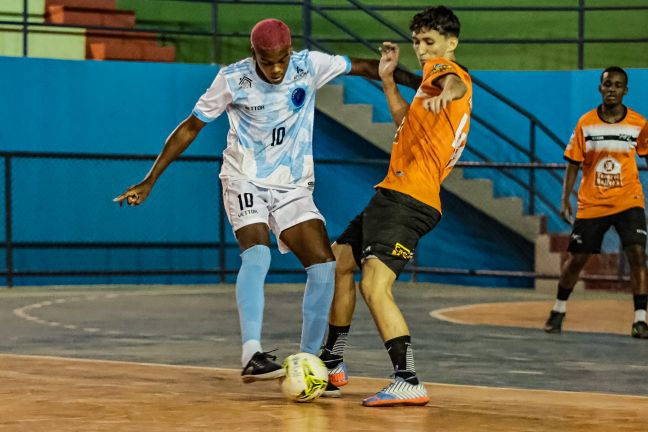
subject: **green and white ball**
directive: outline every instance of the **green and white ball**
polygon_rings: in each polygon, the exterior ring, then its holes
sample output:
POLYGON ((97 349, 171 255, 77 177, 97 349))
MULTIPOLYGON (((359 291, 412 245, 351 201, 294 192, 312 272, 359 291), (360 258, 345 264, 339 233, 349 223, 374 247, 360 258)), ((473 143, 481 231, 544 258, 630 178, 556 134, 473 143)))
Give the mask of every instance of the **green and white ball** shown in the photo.
POLYGON ((328 383, 328 371, 321 359, 314 355, 302 352, 287 357, 282 364, 286 372, 285 376, 280 379, 280 385, 282 391, 286 397, 297 402, 309 402, 317 398, 322 395, 326 388, 328 383))

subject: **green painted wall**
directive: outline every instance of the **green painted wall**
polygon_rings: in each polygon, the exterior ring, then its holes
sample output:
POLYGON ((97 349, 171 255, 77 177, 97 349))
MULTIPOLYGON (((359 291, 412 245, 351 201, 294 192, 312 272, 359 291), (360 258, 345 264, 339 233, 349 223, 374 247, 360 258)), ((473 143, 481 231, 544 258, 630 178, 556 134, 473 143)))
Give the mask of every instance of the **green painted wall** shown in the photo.
MULTIPOLYGON (((574 12, 470 12, 457 10, 462 23, 462 38, 467 42, 460 45, 457 54, 459 60, 471 69, 519 70, 577 69, 577 46, 573 44, 509 44, 505 45, 468 43, 471 39, 504 38, 576 38, 578 33, 578 14, 574 12)), ((302 33, 302 8, 298 6, 251 5, 238 3, 218 5, 218 32, 239 34, 214 40, 211 36, 193 36, 161 35, 160 42, 176 45, 178 61, 196 63, 230 63, 247 55, 250 49, 246 34, 258 20, 268 17, 277 17, 287 22, 296 34, 302 33)), ((208 3, 168 0, 118 0, 118 8, 136 10, 139 27, 152 26, 202 32, 211 32, 212 6, 208 3)), ((594 11, 586 13, 585 36, 591 38, 621 37, 626 38, 648 38, 648 11, 622 11, 616 12, 594 11)), ((84 58, 83 30, 67 30, 59 31, 36 29, 29 37, 30 56, 80 59, 84 58)), ((612 64, 618 64, 625 67, 648 67, 648 43, 625 43, 603 44, 593 43, 585 46, 585 68, 599 68, 612 64)), ((397 39, 397 35, 387 29, 361 11, 327 11, 330 15, 365 38, 372 39, 397 39)), ((577 6, 578 0, 539 0, 532 2, 524 0, 445 0, 449 7, 482 6, 577 6)), ((22 55, 22 36, 17 26, 0 26, 0 55, 22 55)), ((312 17, 312 33, 315 38, 344 36, 341 31, 314 11, 312 17)), ((377 56, 378 53, 356 43, 325 43, 325 47, 331 51, 357 56, 377 56)), ((0 0, 0 20, 22 20, 22 0, 0 0)), ((414 11, 385 11, 380 14, 406 32, 414 11)), ((648 5, 648 0, 587 0, 589 6, 648 5)), ((418 0, 363 0, 364 5, 382 5, 419 6, 425 2, 418 0)), ((29 0, 30 21, 43 22, 44 0, 29 0)), ((402 62, 410 67, 419 67, 407 42, 402 47, 402 62)), ((351 5, 347 0, 313 0, 314 6, 351 5)), ((301 41, 296 39, 296 46, 301 47, 301 41)))
MULTIPOLYGON (((462 39, 507 38, 576 38, 578 34, 578 14, 574 12, 476 12, 456 11, 462 22, 462 39)), ((498 45, 464 43, 458 50, 458 59, 472 69, 575 69, 577 65, 577 46, 573 44, 498 45)), ((142 25, 149 24, 189 30, 210 31, 211 25, 212 5, 183 1, 117 0, 120 8, 136 10, 138 19, 142 25)), ((296 35, 302 32, 302 9, 295 6, 248 5, 240 4, 219 4, 219 31, 243 35, 248 32, 255 22, 266 17, 276 17, 288 22, 296 35)), ((648 38, 648 11, 603 12, 595 11, 586 13, 585 36, 591 38, 621 37, 626 38, 648 38)), ((585 47, 585 68, 599 68, 613 63, 628 67, 648 67, 648 43, 636 44, 590 44, 585 47)), ((344 11, 329 11, 328 13, 365 38, 393 39, 397 36, 362 12, 344 11)), ((175 43, 178 49, 178 61, 191 62, 212 62, 212 42, 210 37, 169 37, 165 40, 175 43)), ((578 6, 578 0, 540 0, 532 2, 521 0, 486 0, 474 1, 446 0, 445 4, 451 7, 472 6, 578 6)), ((228 37, 219 39, 216 46, 216 63, 229 63, 247 55, 249 44, 246 37, 228 37)), ((312 28, 314 37, 342 37, 341 31, 316 13, 312 13, 312 28)), ((355 43, 325 44, 332 51, 359 56, 378 55, 355 43)), ((385 11, 380 14, 407 32, 409 21, 414 11, 385 11)), ((647 0, 588 0, 588 6, 648 5, 647 0)), ((364 5, 382 5, 419 6, 427 2, 419 0, 363 0, 364 5)), ((404 63, 412 68, 417 65, 408 43, 402 46, 404 63)), ((313 5, 351 5, 345 0, 314 0, 313 5)))
MULTIPOLYGON (((81 29, 63 29, 36 27, 31 27, 28 37, 28 57, 36 57, 70 59, 85 59, 85 31, 81 29)), ((0 25, 0 56, 23 56, 23 40, 22 25, 0 25)), ((0 0, 0 21, 23 21, 23 0, 0 0)), ((45 0, 29 0, 28 6, 29 22, 38 23, 44 22, 45 0)))

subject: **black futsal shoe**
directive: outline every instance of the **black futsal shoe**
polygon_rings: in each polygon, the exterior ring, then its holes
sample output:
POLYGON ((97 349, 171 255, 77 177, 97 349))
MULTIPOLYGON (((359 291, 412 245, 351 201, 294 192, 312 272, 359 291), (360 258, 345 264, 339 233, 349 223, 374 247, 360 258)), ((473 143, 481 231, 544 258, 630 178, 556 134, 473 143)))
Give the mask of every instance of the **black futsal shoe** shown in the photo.
POLYGON ((648 339, 648 324, 644 321, 641 321, 633 323, 632 327, 631 334, 633 338, 648 339))
POLYGON ((267 352, 256 352, 247 364, 243 369, 241 375, 243 383, 249 383, 257 381, 276 379, 285 376, 285 369, 280 365, 275 362, 277 357, 272 355, 267 352))
POLYGON ((544 327, 544 331, 548 333, 555 334, 561 333, 562 329, 562 324, 566 314, 567 313, 554 311, 552 310, 549 317, 546 322, 544 327))

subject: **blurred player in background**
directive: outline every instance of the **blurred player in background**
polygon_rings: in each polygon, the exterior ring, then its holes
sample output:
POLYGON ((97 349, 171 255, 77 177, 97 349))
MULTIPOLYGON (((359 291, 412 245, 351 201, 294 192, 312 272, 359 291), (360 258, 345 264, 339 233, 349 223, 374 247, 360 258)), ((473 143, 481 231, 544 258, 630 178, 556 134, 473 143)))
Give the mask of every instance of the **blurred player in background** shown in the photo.
POLYGON ((386 178, 376 186, 376 193, 362 213, 355 218, 333 246, 337 263, 334 300, 332 305, 328 337, 321 356, 330 371, 330 383, 326 396, 337 396, 341 392, 335 387, 347 384, 347 372, 343 357, 356 299, 353 271, 361 267, 360 291, 373 317, 393 365, 394 381, 379 392, 363 401, 364 406, 425 405, 429 400, 426 390, 416 374, 409 328, 392 295, 392 285, 411 258, 420 238, 432 230, 441 218, 440 186, 463 152, 470 124, 472 89, 471 79, 467 71, 454 60, 460 29, 459 20, 450 9, 440 6, 426 9, 414 16, 410 26, 415 52, 423 68, 423 81, 410 106, 402 97, 393 78, 399 56, 398 45, 383 43, 380 74, 392 117, 398 129, 393 145, 390 164, 386 178))
MULTIPOLYGON (((143 180, 114 200, 138 206, 148 197, 156 181, 170 163, 182 154, 194 140, 205 125, 227 111, 230 124, 220 177, 223 187, 225 209, 240 247, 242 263, 236 279, 236 294, 242 338, 242 378, 244 382, 278 378, 285 373, 274 357, 262 349, 261 338, 264 303, 264 283, 271 261, 269 229, 275 233, 282 254, 292 250, 307 271, 307 280, 303 301, 303 322, 300 351, 317 354, 323 341, 333 293, 335 262, 323 218, 313 201, 314 176, 312 144, 315 98, 316 90, 339 75, 348 74, 378 79, 379 60, 350 59, 345 56, 334 56, 307 50, 292 52, 290 31, 287 25, 277 19, 267 19, 256 24, 251 33, 252 56, 220 69, 211 86, 198 101, 191 115, 172 132, 152 167, 143 180)), ((414 88, 420 84, 420 76, 397 70, 396 79, 414 88)))
POLYGON ((644 209, 644 196, 639 177, 635 155, 648 157, 648 126, 644 117, 623 105, 623 99, 628 91, 628 76, 622 68, 612 66, 602 71, 599 88, 603 104, 581 116, 563 155, 568 162, 564 178, 561 213, 566 222, 573 223, 573 227, 568 248, 569 256, 563 267, 558 286, 557 298, 543 330, 549 333, 560 333, 566 313, 567 301, 590 255, 600 253, 604 235, 612 226, 617 231, 629 263, 635 313, 631 334, 634 338, 648 338, 648 326, 646 322, 646 312, 648 293, 645 250, 646 238, 646 219, 644 209), (573 222, 570 198, 579 170, 582 165, 583 175, 578 194, 578 207, 575 221, 573 222))

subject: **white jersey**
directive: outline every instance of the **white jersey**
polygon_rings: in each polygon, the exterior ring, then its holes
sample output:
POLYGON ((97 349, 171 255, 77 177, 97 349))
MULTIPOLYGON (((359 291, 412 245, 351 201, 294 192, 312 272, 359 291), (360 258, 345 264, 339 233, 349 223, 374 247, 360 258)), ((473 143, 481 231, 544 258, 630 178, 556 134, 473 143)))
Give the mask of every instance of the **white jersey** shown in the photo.
POLYGON ((351 70, 351 63, 347 56, 333 56, 318 52, 305 50, 292 54, 286 74, 282 83, 274 85, 266 82, 257 75, 254 60, 249 58, 221 68, 211 86, 195 105, 193 115, 205 122, 211 122, 226 110, 230 125, 220 178, 229 180, 246 179, 263 185, 291 187, 300 186, 308 187, 314 184, 312 141, 316 90, 334 78, 351 70))

